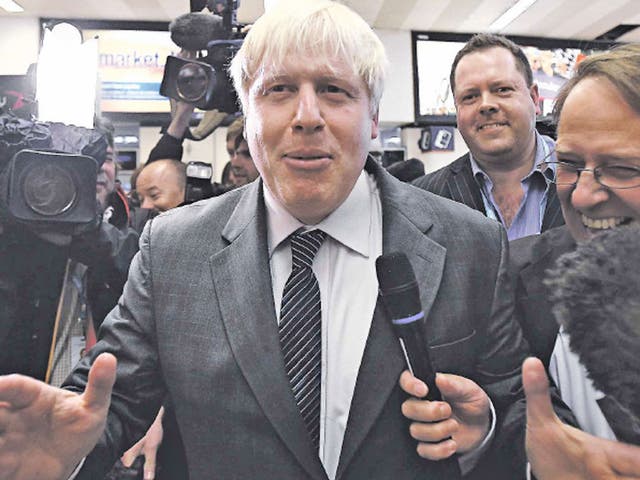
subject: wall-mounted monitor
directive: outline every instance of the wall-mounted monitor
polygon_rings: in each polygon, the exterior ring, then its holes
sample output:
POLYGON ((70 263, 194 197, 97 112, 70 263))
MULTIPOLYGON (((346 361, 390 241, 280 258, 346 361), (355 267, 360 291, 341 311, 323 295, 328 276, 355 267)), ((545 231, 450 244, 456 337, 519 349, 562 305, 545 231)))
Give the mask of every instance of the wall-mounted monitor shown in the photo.
POLYGON ((178 53, 179 49, 171 40, 167 22, 92 21, 84 20, 41 19, 42 25, 48 25, 63 21, 73 24, 82 32, 83 39, 98 38, 98 61, 99 91, 98 108, 100 113, 115 120, 126 121, 139 121, 145 124, 161 123, 168 118, 170 107, 169 100, 158 93, 167 56, 178 53))
MULTIPOLYGON (((450 69, 455 56, 473 34, 460 34, 440 32, 422 32, 412 31, 415 122, 421 124, 455 125, 455 106, 449 82, 450 69)), ((539 86, 540 98, 540 110, 543 116, 549 114, 553 107, 553 102, 559 89, 569 78, 576 63, 586 56, 599 51, 603 51, 612 47, 613 42, 586 41, 532 37, 509 36, 509 38, 522 47, 531 64, 534 75, 534 80, 539 86)))

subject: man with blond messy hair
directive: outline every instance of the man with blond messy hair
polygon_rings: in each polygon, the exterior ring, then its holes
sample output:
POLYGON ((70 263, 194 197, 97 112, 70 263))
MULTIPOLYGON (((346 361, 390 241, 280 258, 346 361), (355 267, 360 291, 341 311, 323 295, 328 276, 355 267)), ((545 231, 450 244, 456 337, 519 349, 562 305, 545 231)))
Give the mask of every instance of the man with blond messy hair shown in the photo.
POLYGON ((511 318, 513 300, 506 277, 506 238, 499 225, 466 208, 401 183, 368 158, 369 142, 378 135, 378 108, 383 89, 386 55, 379 39, 359 16, 338 2, 299 0, 283 2, 256 21, 230 68, 245 114, 244 136, 261 179, 226 194, 165 213, 148 223, 121 302, 106 320, 98 343, 60 391, 17 376, 0 379, 0 478, 65 478, 85 459, 77 478, 99 478, 107 465, 144 433, 167 394, 172 398, 184 442, 191 480, 208 479, 451 479, 482 468, 492 449, 520 462, 524 475, 524 406, 519 371, 526 349, 518 325, 511 318), (378 301, 375 261, 381 254, 403 250, 417 272, 423 307, 428 314, 426 336, 444 401, 429 401, 426 385, 406 371, 402 350, 378 301))

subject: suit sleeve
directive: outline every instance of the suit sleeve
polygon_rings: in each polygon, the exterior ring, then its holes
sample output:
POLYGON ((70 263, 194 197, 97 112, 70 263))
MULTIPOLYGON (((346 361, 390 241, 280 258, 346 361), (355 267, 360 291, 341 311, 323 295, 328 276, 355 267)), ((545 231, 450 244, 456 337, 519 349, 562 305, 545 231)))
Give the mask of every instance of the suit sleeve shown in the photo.
POLYGON ((154 325, 153 304, 153 288, 151 262, 151 236, 152 222, 148 222, 140 241, 140 250, 133 260, 123 294, 117 306, 109 313, 99 332, 99 341, 78 365, 66 381, 64 387, 76 391, 81 391, 86 387, 89 367, 100 353, 107 352, 114 354, 118 361, 116 382, 114 386, 107 422, 102 438, 86 459, 84 466, 76 478, 80 480, 102 478, 124 451, 142 437, 155 417, 166 392, 160 371, 154 325))
POLYGON ((467 478, 480 479, 488 478, 497 479, 516 479, 525 478, 524 430, 526 422, 526 408, 521 378, 521 366, 528 353, 528 346, 514 317, 514 294, 512 282, 509 281, 508 262, 508 244, 505 231, 500 227, 499 252, 498 266, 488 267, 492 272, 495 287, 492 294, 491 311, 487 321, 478 354, 476 369, 477 380, 493 402, 497 416, 495 436, 491 448, 467 478))
MULTIPOLYGON (((499 263, 495 275, 495 285, 490 316, 485 327, 485 333, 479 353, 477 371, 479 383, 490 397, 496 410, 497 417, 496 432, 492 447, 479 464, 466 478, 481 479, 525 479, 527 462, 525 448, 526 416, 526 404, 522 384, 521 371, 522 363, 529 354, 529 347, 523 336, 519 323, 515 317, 515 293, 508 266, 509 262, 508 243, 505 231, 500 227, 500 250, 499 263)), ((566 414, 566 408, 560 399, 556 391, 552 391, 552 401, 557 412, 566 414)))

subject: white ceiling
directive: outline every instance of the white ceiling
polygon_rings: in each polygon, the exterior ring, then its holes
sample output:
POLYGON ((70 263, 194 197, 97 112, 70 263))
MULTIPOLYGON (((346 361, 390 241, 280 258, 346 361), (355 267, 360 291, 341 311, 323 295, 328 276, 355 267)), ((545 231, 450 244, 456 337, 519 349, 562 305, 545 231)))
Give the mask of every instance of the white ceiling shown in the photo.
MULTIPOLYGON (((344 0, 345 3, 357 11, 374 27, 386 29, 447 31, 468 33, 486 30, 488 25, 516 0, 344 0)), ((640 24, 640 0, 539 0, 536 4, 504 30, 505 34, 591 40, 621 24, 640 24)), ((11 15, 35 17, 75 18, 107 20, 166 21, 189 11, 189 0, 17 0, 25 9, 24 13, 8 14, 1 10, 0 16, 11 15)), ((241 0, 237 18, 244 23, 252 23, 263 11, 263 0, 241 0)), ((640 29, 635 29, 619 39, 626 41, 640 41, 640 29)))

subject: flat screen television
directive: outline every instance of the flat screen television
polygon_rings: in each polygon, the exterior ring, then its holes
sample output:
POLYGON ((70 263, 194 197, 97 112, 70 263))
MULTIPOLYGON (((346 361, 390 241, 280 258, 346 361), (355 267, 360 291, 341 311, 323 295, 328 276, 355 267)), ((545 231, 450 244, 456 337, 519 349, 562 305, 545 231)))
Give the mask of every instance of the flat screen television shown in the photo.
POLYGON ((179 49, 171 40, 167 22, 92 21, 85 20, 42 19, 43 26, 63 21, 73 24, 81 31, 84 40, 98 38, 99 62, 98 70, 99 82, 99 112, 113 120, 141 122, 143 124, 160 124, 169 118, 170 107, 169 100, 158 93, 167 56, 178 53, 179 49))
MULTIPOLYGON (((454 57, 472 35, 453 33, 412 31, 415 123, 422 124, 455 125, 455 106, 449 83, 450 70, 454 57)), ((553 103, 559 89, 569 78, 576 63, 586 56, 599 51, 607 50, 613 46, 613 42, 588 41, 534 37, 508 36, 516 43, 522 47, 530 62, 534 73, 534 81, 538 84, 540 95, 540 109, 542 116, 548 115, 553 107, 553 103)))

